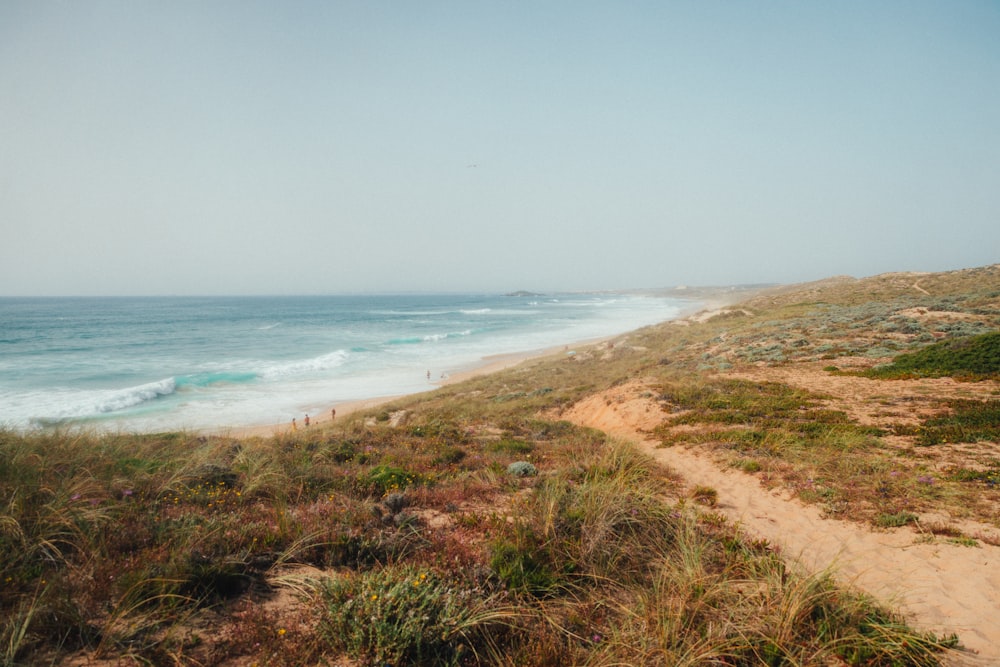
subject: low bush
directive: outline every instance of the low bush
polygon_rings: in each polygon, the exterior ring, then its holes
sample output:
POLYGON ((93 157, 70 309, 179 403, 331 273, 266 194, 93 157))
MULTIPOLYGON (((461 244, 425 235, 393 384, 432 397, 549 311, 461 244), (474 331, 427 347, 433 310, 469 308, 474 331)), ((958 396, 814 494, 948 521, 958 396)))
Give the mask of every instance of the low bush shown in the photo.
POLYGON ((866 376, 881 379, 921 377, 955 377, 959 379, 974 380, 1000 377, 1000 331, 979 335, 945 340, 923 348, 915 352, 898 355, 890 364, 876 367, 864 373, 866 376))
POLYGON ((986 441, 1000 441, 1000 400, 981 401, 964 399, 948 401, 950 413, 942 416, 925 419, 917 431, 917 445, 930 446, 946 443, 956 443, 986 441))

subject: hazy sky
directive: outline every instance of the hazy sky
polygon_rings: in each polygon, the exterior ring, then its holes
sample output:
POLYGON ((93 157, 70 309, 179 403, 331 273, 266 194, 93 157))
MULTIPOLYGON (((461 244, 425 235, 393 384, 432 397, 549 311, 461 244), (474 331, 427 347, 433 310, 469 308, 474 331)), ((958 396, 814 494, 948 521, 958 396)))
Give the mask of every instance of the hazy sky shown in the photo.
POLYGON ((0 5, 0 295, 323 293, 366 291, 481 291, 589 289, 802 281, 835 275, 964 268, 1000 262, 1000 1, 588 2, 361 1, 355 2, 90 1, 1 0, 0 5))

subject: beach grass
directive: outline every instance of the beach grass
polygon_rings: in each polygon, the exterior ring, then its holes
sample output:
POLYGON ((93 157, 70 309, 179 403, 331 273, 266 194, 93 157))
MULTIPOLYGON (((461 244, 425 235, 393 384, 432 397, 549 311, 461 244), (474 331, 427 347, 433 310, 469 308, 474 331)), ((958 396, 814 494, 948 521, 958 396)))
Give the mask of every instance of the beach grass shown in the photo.
POLYGON ((533 477, 507 474, 513 455, 491 445, 534 425, 530 422, 464 431, 461 461, 440 459, 441 437, 415 434, 423 428, 328 429, 297 438, 237 442, 213 438, 4 434, 3 593, 5 664, 53 662, 82 651, 97 660, 192 664, 265 656, 268 664, 315 664, 340 654, 364 664, 675 664, 808 662, 818 656, 840 656, 856 664, 890 664, 904 640, 926 665, 955 640, 914 633, 885 609, 824 579, 812 580, 787 571, 777 553, 679 497, 674 482, 630 445, 566 426, 532 436, 533 477), (266 602, 282 590, 294 592, 295 605, 271 609, 266 602), (310 577, 288 578, 292 566, 312 568, 310 577))

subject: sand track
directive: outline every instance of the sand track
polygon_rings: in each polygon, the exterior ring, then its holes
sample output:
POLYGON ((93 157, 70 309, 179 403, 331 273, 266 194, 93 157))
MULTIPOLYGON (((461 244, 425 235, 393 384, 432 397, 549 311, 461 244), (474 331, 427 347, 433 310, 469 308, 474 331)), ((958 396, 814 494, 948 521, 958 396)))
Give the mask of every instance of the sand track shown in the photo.
POLYGON ((813 573, 831 567, 839 581, 850 584, 901 610, 914 626, 943 633, 957 633, 965 648, 972 652, 947 656, 947 665, 1000 665, 1000 548, 987 545, 975 548, 945 543, 917 543, 918 535, 909 528, 877 532, 861 524, 821 517, 820 511, 784 494, 763 489, 755 477, 739 471, 721 469, 706 456, 682 447, 660 448, 643 433, 661 423, 664 415, 643 384, 635 382, 586 398, 562 413, 560 418, 604 431, 608 435, 637 443, 647 453, 682 476, 688 484, 710 486, 718 490, 718 510, 749 533, 770 540, 787 558, 813 573))

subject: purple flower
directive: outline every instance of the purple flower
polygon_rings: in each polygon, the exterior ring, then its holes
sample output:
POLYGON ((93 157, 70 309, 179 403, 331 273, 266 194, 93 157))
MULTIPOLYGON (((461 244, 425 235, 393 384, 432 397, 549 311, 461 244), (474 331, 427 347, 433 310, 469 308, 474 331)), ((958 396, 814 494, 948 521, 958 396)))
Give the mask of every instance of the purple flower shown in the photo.
POLYGON ((934 484, 935 479, 931 476, 921 476, 917 478, 917 481, 922 483, 929 484, 934 484))

